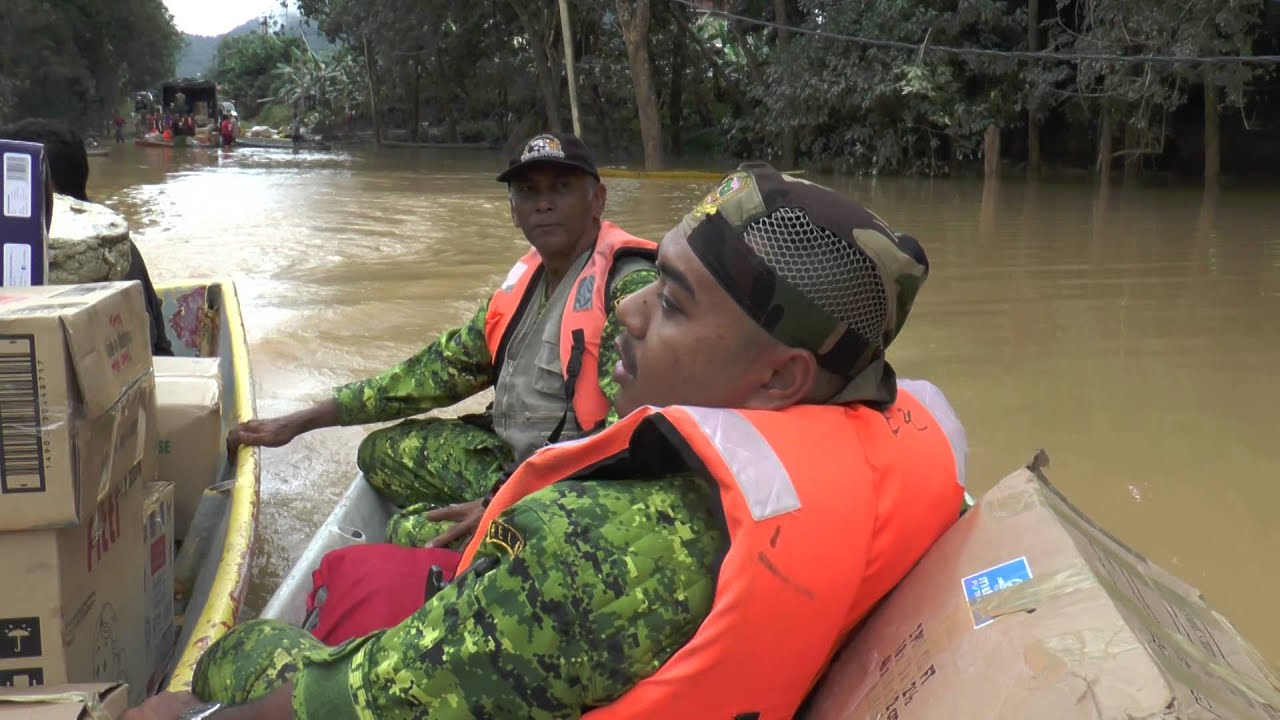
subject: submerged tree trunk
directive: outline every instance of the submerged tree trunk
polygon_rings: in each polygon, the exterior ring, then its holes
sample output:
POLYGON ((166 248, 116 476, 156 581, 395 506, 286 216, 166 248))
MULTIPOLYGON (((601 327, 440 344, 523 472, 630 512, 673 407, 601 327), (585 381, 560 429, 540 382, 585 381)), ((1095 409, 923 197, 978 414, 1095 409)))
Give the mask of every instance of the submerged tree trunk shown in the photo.
POLYGON ((362 36, 367 79, 369 90, 369 101, 371 118, 374 129, 375 146, 381 147, 382 142, 382 124, 377 105, 377 89, 367 35, 362 36))
POLYGON ((546 129, 552 132, 561 132, 561 126, 559 88, 558 80, 554 75, 546 53, 547 48, 535 32, 530 31, 530 48, 535 58, 535 68, 541 95, 543 100, 546 123, 546 129))
POLYGON ((1109 184, 1113 152, 1112 139, 1113 127, 1109 102, 1104 101, 1101 112, 1096 169, 1100 182, 1105 185, 1109 184))
MULTIPOLYGON (((794 168, 796 161, 796 149, 797 141, 795 128, 789 125, 782 129, 781 146, 781 156, 780 161, 783 169, 789 169, 794 168)), ((784 27, 789 25, 787 10, 787 0, 773 0, 775 22, 784 27)), ((779 28, 778 33, 778 44, 781 51, 785 52, 789 45, 790 39, 790 32, 779 28)))
POLYGON ((683 154, 682 128, 683 120, 683 96, 684 52, 683 35, 675 34, 673 41, 671 76, 668 97, 669 151, 671 155, 678 157, 683 154))
POLYGON ((989 179, 997 177, 999 173, 1001 145, 1000 140, 1000 128, 993 124, 988 126, 985 132, 983 145, 984 161, 984 176, 989 179))
MULTIPOLYGON (((561 132, 559 73, 553 67, 551 50, 544 38, 546 27, 535 14, 535 3, 528 3, 524 0, 512 0, 512 5, 521 19, 529 44, 529 48, 534 60, 535 70, 540 93, 542 97, 546 122, 546 130, 553 132, 561 132)), ((554 17, 550 20, 554 27, 554 17)))
MULTIPOLYGON (((1033 108, 1029 108, 1027 118, 1028 174, 1032 177, 1040 176, 1041 168, 1040 127, 1033 108)), ((1028 49, 1033 52, 1039 51, 1039 0, 1028 0, 1028 20, 1027 35, 1028 49)))
POLYGON ((649 56, 648 44, 650 17, 650 0, 615 0, 626 46, 639 118, 646 171, 657 170, 663 168, 662 130, 649 56))
POLYGON ((1216 185, 1220 172, 1220 148, 1218 87, 1211 81, 1206 71, 1204 90, 1204 179, 1206 185, 1216 185))
POLYGON ((1142 148, 1140 146, 1139 130, 1133 121, 1125 124, 1125 135, 1124 142, 1126 153, 1123 166, 1123 179, 1125 183, 1131 183, 1137 179, 1142 148))
POLYGON ((453 108, 451 103, 447 113, 447 131, 448 141, 452 143, 460 143, 459 125, 456 112, 453 108))
POLYGON ((603 146, 603 157, 611 157, 613 153, 613 147, 612 134, 609 119, 609 112, 606 107, 604 98, 597 83, 591 85, 593 102, 592 104, 603 146))
POLYGON ((998 210, 1000 187, 1000 181, 997 176, 989 175, 984 179, 978 224, 978 237, 980 242, 985 243, 997 242, 997 232, 998 224, 997 220, 999 216, 998 210))
POLYGON ((421 82, 421 62, 415 57, 414 66, 414 75, 412 95, 412 115, 411 138, 412 142, 418 142, 421 122, 420 114, 421 104, 420 94, 421 82))

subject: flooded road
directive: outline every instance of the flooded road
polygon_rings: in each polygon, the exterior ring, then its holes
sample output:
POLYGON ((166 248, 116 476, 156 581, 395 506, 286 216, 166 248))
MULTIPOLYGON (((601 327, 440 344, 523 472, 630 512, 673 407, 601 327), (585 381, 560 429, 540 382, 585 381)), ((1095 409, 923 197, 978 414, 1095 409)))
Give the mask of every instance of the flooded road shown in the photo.
MULTIPOLYGON (((1280 545, 1280 448, 1274 419, 1280 392, 1280 190, 1114 189, 1102 194, 1086 184, 1005 182, 995 189, 976 181, 819 179, 859 197, 896 227, 922 239, 934 270, 891 357, 902 376, 930 378, 945 390, 966 424, 972 448, 968 477, 976 495, 1045 447, 1053 460, 1050 477, 1100 525, 1202 590, 1274 662, 1280 662, 1280 574, 1274 570, 1280 545)), ((399 150, 293 154, 262 149, 225 153, 118 146, 109 158, 91 158, 90 195, 126 214, 156 282, 214 275, 236 279, 245 310, 262 416, 292 411, 323 396, 330 386, 381 371, 469 316, 527 246, 510 221, 504 187, 491 179, 506 161, 491 153, 399 150)), ((285 449, 264 451, 262 537, 252 601, 258 607, 354 475, 354 450, 365 429, 346 428, 312 433, 285 449)), ((609 217, 634 233, 658 239, 714 182, 609 180, 609 217)))

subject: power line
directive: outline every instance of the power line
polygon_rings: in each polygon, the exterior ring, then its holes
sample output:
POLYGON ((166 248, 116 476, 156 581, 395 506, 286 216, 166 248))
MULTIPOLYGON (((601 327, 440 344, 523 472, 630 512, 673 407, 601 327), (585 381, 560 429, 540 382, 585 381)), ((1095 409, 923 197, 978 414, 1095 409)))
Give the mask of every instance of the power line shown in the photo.
POLYGON ((992 57, 1059 62, 1086 62, 1090 61, 1127 64, 1215 65, 1220 64, 1280 64, 1280 55, 1234 56, 1213 56, 1201 57, 1158 55, 1125 55, 1106 53, 1068 53, 1044 51, 1013 51, 933 45, 928 44, 927 37, 924 43, 916 44, 900 41, 867 38, 808 28, 782 25, 771 21, 761 20, 718 9, 701 7, 692 0, 670 0, 701 13, 739 21, 754 25, 827 39, 844 40, 868 46, 916 52, 930 52, 958 56, 992 57))

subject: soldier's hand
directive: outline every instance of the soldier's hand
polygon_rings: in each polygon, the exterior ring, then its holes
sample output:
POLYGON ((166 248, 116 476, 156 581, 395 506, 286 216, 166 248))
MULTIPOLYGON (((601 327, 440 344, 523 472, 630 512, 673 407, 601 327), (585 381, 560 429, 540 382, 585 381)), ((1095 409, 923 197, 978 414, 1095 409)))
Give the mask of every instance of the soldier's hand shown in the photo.
POLYGON ((260 447, 279 447, 290 442, 299 435, 316 429, 338 425, 340 412, 336 399, 330 398, 303 410, 282 417, 250 420, 239 425, 229 432, 226 441, 228 454, 233 455, 241 446, 260 447))
POLYGON ((249 420, 235 427, 229 432, 226 441, 228 454, 233 455, 240 446, 260 447, 279 447, 289 443, 302 432, 296 426, 291 417, 287 417, 249 420))
POLYGON ((203 704, 197 697, 188 692, 177 693, 167 692, 159 694, 148 699, 141 705, 125 712, 120 720, 177 720, 183 711, 203 704))
POLYGON ((454 525, 429 542, 426 547, 447 547, 463 537, 468 537, 476 531, 485 509, 480 500, 451 505, 431 511, 425 514, 426 519, 433 522, 453 521, 454 525))

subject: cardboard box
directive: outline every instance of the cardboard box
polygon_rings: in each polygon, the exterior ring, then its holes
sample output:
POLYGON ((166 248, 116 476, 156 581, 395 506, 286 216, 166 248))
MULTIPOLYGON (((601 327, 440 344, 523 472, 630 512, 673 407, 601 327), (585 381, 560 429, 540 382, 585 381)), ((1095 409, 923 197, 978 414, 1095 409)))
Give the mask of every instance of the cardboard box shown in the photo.
POLYGON ((153 479, 156 465, 156 421, 148 323, 140 284, 133 282, 0 289, 0 531, 70 526, 93 514, 98 501, 133 478, 153 479))
POLYGON ((44 148, 41 144, 0 139, 0 253, 0 282, 4 287, 43 285, 48 277, 48 244, 46 223, 46 211, 53 198, 45 192, 48 170, 44 148))
POLYGON ((882 718, 886 720, 1025 718, 1154 718, 1186 720, 1280 718, 1280 692, 1275 673, 1225 618, 1208 606, 1196 590, 1157 567, 1092 524, 1036 471, 1022 470, 1004 479, 952 528, 871 615, 837 657, 814 696, 810 718, 882 718))
POLYGON ((220 360, 216 358, 160 357, 153 359, 156 379, 159 429, 159 480, 175 484, 176 537, 184 537, 198 506, 204 489, 217 482, 226 454, 222 429, 220 360))
POLYGON ((29 720, 118 720, 128 708, 128 685, 116 683, 91 683, 87 684, 72 684, 15 690, 0 690, 0 720, 15 720, 22 718, 29 720))
POLYGON ((139 482, 114 493, 98 505, 95 515, 78 528, 0 533, 0 609, 0 687, 18 687, 76 682, 128 682, 140 701, 147 679, 148 649, 144 640, 147 605, 144 595, 145 550, 143 546, 143 508, 146 492, 145 483, 139 482))
POLYGON ((150 670, 146 687, 146 694, 155 694, 174 654, 176 639, 174 593, 174 488, 172 483, 147 483, 143 523, 143 539, 145 550, 145 593, 148 609, 145 630, 146 643, 151 653, 146 667, 150 670))

